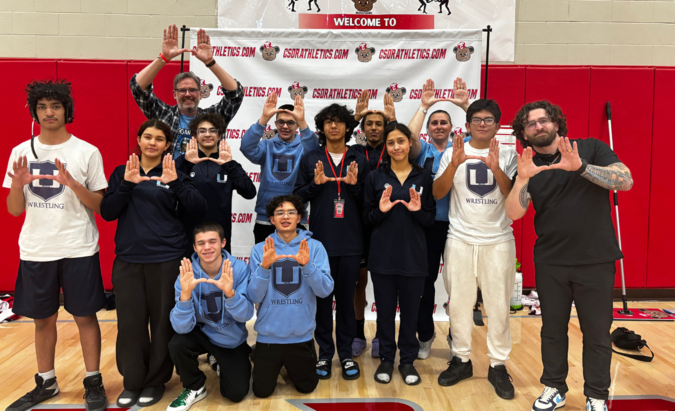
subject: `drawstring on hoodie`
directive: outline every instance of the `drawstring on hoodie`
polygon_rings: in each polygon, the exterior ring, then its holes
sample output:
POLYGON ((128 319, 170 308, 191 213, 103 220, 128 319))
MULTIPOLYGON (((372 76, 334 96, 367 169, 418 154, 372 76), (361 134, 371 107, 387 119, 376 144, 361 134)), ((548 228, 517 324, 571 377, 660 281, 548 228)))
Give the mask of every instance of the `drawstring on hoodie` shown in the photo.
MULTIPOLYGON (((225 302, 225 293, 221 290, 222 295, 221 300, 221 318, 220 325, 224 324, 225 302)), ((203 315, 201 303, 201 287, 202 282, 197 285, 198 291, 197 299, 198 303, 199 314, 203 319, 203 315)), ((223 267, 226 259, 230 260, 225 254, 221 266, 220 274, 222 278, 223 272, 223 267)), ((198 271, 200 278, 202 278, 202 273, 204 273, 202 269, 201 270, 201 265, 198 264, 196 267, 198 271)), ((194 263, 193 266, 194 269, 194 263)))

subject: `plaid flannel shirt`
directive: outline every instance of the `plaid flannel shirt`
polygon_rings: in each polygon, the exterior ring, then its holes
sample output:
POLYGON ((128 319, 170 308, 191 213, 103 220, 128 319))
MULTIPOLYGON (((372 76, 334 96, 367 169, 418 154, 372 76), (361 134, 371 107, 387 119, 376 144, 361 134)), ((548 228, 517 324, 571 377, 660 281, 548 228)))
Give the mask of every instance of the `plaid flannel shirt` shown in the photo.
MULTIPOLYGON (((147 119, 158 119, 166 123, 170 128, 174 136, 179 136, 179 110, 177 105, 168 105, 156 96, 153 91, 153 85, 151 84, 146 91, 143 91, 136 80, 137 73, 130 79, 130 88, 135 101, 147 119)), ((236 114, 243 100, 243 86, 235 79, 237 85, 237 89, 232 91, 227 90, 223 90, 224 94, 223 98, 216 104, 206 108, 198 108, 198 115, 206 113, 219 113, 228 124, 236 114)), ((176 150, 178 139, 175 137, 172 146, 172 152, 176 150)))

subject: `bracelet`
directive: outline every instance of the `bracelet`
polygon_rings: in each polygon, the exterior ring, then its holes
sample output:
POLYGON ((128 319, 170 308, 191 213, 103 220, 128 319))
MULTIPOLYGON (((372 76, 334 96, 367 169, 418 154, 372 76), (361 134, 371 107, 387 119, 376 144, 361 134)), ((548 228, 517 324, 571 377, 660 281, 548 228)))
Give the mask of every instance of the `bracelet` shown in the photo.
POLYGON ((588 165, 588 162, 584 159, 582 158, 581 160, 582 164, 579 169, 578 169, 574 172, 579 175, 583 174, 586 170, 588 165))
POLYGON ((418 111, 420 111, 424 113, 425 114, 427 114, 427 110, 420 108, 418 108, 418 111))
POLYGON ((213 59, 208 63, 204 65, 208 68, 209 68, 216 64, 216 63, 215 59, 213 59))
POLYGON ((159 56, 165 63, 169 63, 169 59, 168 61, 160 52, 159 56))

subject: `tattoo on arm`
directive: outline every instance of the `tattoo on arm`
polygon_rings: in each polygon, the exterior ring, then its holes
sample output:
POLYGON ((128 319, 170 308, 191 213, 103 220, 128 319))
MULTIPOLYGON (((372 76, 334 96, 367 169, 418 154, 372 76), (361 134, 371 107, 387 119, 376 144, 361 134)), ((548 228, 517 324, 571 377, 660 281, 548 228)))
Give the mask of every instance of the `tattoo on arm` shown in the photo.
POLYGON ((630 170, 622 163, 615 163, 606 167, 602 167, 594 165, 588 165, 585 171, 581 176, 585 178, 593 183, 609 190, 627 191, 631 189, 633 184, 633 179, 630 170))
POLYGON ((529 183, 526 183, 522 188, 519 193, 519 201, 522 208, 527 209, 530 201, 530 196, 527 190, 528 186, 529 183))

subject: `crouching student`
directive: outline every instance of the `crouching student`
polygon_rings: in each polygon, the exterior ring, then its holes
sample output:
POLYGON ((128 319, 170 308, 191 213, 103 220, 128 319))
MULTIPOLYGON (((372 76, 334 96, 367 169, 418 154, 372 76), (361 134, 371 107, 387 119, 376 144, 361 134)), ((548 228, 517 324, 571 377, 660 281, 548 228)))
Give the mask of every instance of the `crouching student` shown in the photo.
POLYGON ((316 327, 315 317, 317 297, 326 298, 333 290, 334 283, 331 276, 328 256, 321 242, 311 238, 311 232, 296 228, 303 217, 304 207, 302 198, 293 194, 273 197, 266 206, 266 214, 277 230, 265 240, 255 245, 252 251, 250 262, 252 274, 247 288, 250 301, 261 304, 254 328, 258 335, 254 354, 253 391, 258 398, 269 397, 275 390, 278 376, 282 366, 286 368, 291 381, 299 393, 311 393, 319 383, 316 371, 317 356, 312 336, 316 327))
POLYGON ((184 411, 207 396, 205 386, 206 376, 199 368, 198 356, 207 352, 214 356, 219 364, 226 364, 220 371, 220 391, 222 396, 234 402, 240 402, 248 394, 251 371, 249 356, 251 349, 246 341, 247 337, 246 321, 252 318, 254 310, 253 305, 247 298, 247 287, 250 271, 248 266, 225 251, 224 230, 219 224, 206 222, 199 225, 194 229, 193 240, 195 252, 192 256, 192 262, 185 258, 181 261, 180 274, 174 285, 176 302, 170 317, 173 328, 176 332, 169 344, 169 351, 183 386, 183 392, 168 406, 167 411, 184 411))

